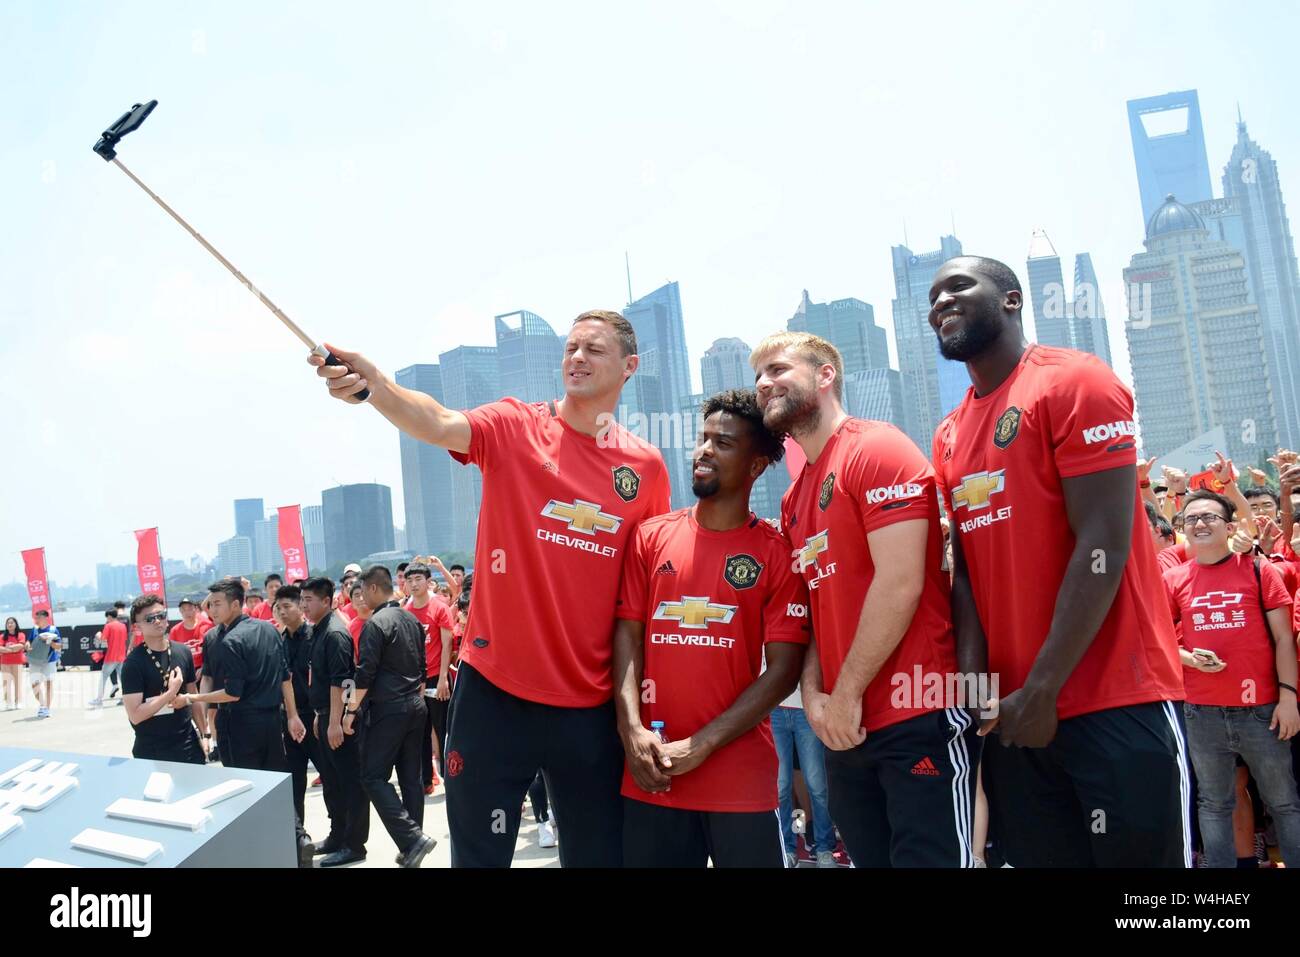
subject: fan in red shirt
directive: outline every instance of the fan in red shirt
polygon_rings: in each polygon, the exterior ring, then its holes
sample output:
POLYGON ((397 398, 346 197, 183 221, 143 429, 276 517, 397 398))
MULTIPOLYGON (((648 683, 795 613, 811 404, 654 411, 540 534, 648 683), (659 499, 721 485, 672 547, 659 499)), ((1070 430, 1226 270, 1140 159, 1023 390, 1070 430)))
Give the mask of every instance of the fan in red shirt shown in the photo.
POLYGON ((693 455, 695 506, 642 522, 624 563, 615 637, 616 707, 627 760, 622 789, 625 799, 623 841, 625 867, 706 867, 710 857, 716 867, 783 867, 786 856, 771 817, 777 806, 777 759, 767 716, 795 686, 809 636, 806 587, 791 567, 784 537, 748 509, 753 482, 784 454, 781 439, 765 428, 752 391, 736 390, 713 395, 703 406, 704 425, 693 455), (769 668, 761 671, 765 649, 769 668))
POLYGON ((828 341, 805 333, 779 333, 762 340, 751 357, 765 423, 773 431, 789 433, 801 446, 807 461, 782 501, 782 525, 798 568, 809 585, 814 634, 803 672, 802 694, 808 723, 825 745, 830 811, 854 862, 858 867, 973 867, 971 836, 978 743, 975 720, 955 681, 957 668, 933 468, 912 441, 890 424, 851 418, 842 407, 843 360, 828 341))
POLYGON ((266 594, 264 602, 255 592, 250 594, 250 598, 258 598, 259 602, 248 611, 250 617, 275 623, 273 611, 276 599, 276 595, 283 582, 282 576, 276 573, 272 573, 265 578, 264 585, 266 594))
POLYGON ((659 451, 615 422, 622 387, 639 366, 633 325, 616 312, 594 311, 578 316, 567 335, 561 371, 565 394, 560 401, 531 403, 508 399, 463 412, 447 409, 428 395, 401 388, 360 354, 333 349, 343 366, 327 366, 319 356, 308 357, 335 397, 356 403, 355 394, 369 388, 371 405, 411 437, 448 449, 457 461, 479 467, 483 484, 475 558, 477 585, 462 650, 447 755, 448 816, 453 866, 508 866, 513 856, 523 798, 539 767, 546 772, 549 792, 566 823, 560 854, 562 866, 620 866, 623 803, 617 785, 623 754, 613 721, 611 669, 613 621, 622 561, 638 523, 669 508, 668 473, 659 451), (499 808, 506 813, 505 828, 483 827, 499 808))
POLYGON ((178 607, 183 620, 172 627, 169 636, 171 641, 186 645, 190 650, 196 672, 201 671, 203 660, 203 637, 212 626, 210 621, 205 622, 198 612, 198 607, 190 598, 180 600, 178 607))
POLYGON ((1148 522, 1139 499, 1132 395, 1101 360, 1080 352, 1026 344, 1021 327, 1022 292, 1013 271, 994 259, 962 256, 941 265, 931 285, 929 319, 944 357, 965 362, 974 387, 936 431, 933 456, 954 532, 953 612, 963 670, 987 671, 998 678, 998 710, 981 731, 998 733, 984 752, 983 777, 993 825, 1013 866, 1190 866, 1187 771, 1173 702, 1182 699, 1181 669, 1171 623, 1164 607, 1148 522), (1108 808, 1104 834, 1078 809, 1108 808))
POLYGON ((348 606, 352 613, 353 618, 340 612, 352 637, 354 646, 354 661, 359 661, 359 639, 366 623, 371 615, 371 610, 365 601, 363 586, 359 579, 353 578, 347 587, 351 596, 348 606))
POLYGON ((1250 554, 1233 554, 1228 543, 1235 530, 1233 501, 1211 491, 1191 492, 1184 508, 1185 528, 1196 559, 1164 573, 1170 611, 1181 627, 1181 659, 1185 668, 1187 745, 1196 774, 1199 821, 1208 867, 1233 867, 1236 862, 1233 829, 1235 763, 1244 760, 1275 823, 1285 866, 1300 867, 1300 802, 1292 772, 1291 740, 1300 730, 1296 690, 1298 668, 1296 642, 1290 627, 1291 597, 1276 565, 1250 554))
POLYGON ((421 562, 412 562, 406 566, 404 580, 411 596, 404 606, 421 624, 425 632, 426 678, 425 690, 426 724, 422 745, 422 767, 426 794, 432 794, 439 779, 434 766, 435 750, 440 764, 445 750, 447 703, 450 697, 449 669, 454 618, 447 603, 431 592, 431 568, 421 562))
POLYGON ((104 690, 107 682, 111 679, 114 687, 111 697, 118 693, 121 669, 127 654, 127 643, 128 637, 126 625, 118 619, 116 607, 105 612, 105 625, 99 636, 105 644, 106 648, 101 667, 98 692, 96 698, 89 703, 92 707, 102 706, 104 690))

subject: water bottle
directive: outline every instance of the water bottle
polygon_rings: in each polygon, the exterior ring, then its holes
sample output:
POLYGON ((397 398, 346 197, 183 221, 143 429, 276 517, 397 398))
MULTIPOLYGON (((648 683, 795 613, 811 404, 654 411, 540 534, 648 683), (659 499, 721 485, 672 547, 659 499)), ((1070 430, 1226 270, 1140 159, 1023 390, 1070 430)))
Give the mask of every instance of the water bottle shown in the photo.
MULTIPOLYGON (((665 723, 661 720, 656 720, 651 722, 650 729, 652 733, 663 743, 665 744, 670 743, 665 731, 665 723)), ((665 790, 671 790, 671 785, 665 790)))

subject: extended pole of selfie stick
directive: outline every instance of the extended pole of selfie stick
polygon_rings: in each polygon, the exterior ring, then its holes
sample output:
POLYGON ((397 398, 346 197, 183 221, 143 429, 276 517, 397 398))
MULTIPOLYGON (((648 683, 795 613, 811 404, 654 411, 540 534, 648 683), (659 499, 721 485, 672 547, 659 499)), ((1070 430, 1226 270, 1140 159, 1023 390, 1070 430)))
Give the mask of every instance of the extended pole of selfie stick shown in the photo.
MULTIPOLYGON (((243 284, 302 342, 315 354, 323 358, 326 365, 345 365, 325 347, 315 342, 273 302, 197 231, 116 158, 116 148, 122 137, 138 128, 157 105, 157 100, 152 100, 145 104, 136 104, 105 131, 93 148, 94 152, 120 169, 223 265, 233 276, 243 284)), ((369 397, 369 389, 354 394, 356 398, 363 401, 369 397)))

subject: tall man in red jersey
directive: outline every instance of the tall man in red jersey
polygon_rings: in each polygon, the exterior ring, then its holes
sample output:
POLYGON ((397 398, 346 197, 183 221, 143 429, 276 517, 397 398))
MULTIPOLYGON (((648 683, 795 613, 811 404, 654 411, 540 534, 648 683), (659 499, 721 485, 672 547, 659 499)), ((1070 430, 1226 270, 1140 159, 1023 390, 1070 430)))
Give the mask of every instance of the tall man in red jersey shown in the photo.
POLYGON ((765 424, 773 431, 789 433, 802 447, 808 461, 782 501, 782 524, 798 568, 809 585, 815 638, 804 661, 802 692, 808 723, 829 749, 826 755, 830 812, 857 867, 974 867, 971 837, 978 744, 975 717, 955 680, 957 667, 933 469, 915 444, 891 424, 852 418, 842 408, 843 361, 832 343, 807 333, 779 333, 762 340, 751 357, 765 424))
POLYGON ((995 829, 1013 866, 1190 866, 1188 777, 1183 738, 1172 702, 1183 699, 1181 665, 1137 483, 1132 396, 1107 365, 1088 353, 1026 344, 1021 325, 1022 293, 1014 273, 999 261, 960 256, 942 265, 932 281, 929 318, 944 357, 965 362, 974 387, 936 431, 932 455, 952 522, 954 562, 953 610, 963 671, 988 671, 998 678, 999 708, 980 733, 997 732, 984 753, 983 780, 995 829))
POLYGON ((568 334, 562 368, 565 396, 559 401, 531 405, 510 398, 465 412, 446 409, 427 395, 398 387, 363 355, 333 349, 346 366, 324 366, 318 356, 309 359, 337 398, 355 402, 350 396, 368 386, 371 404, 407 435, 448 449, 459 462, 477 465, 484 475, 476 549, 475 594, 462 646, 446 746, 447 804, 453 866, 509 866, 513 853, 524 795, 540 767, 564 831, 559 852, 563 866, 619 866, 622 859, 622 806, 619 790, 624 760, 612 703, 612 631, 622 562, 637 524, 669 509, 669 479, 659 451, 611 421, 623 386, 639 365, 633 326, 618 313, 599 311, 579 315, 568 334))
POLYGON ((403 606, 417 618, 425 632, 426 678, 424 696, 426 722, 422 746, 422 774, 426 794, 432 794, 438 778, 434 768, 434 737, 438 743, 438 756, 440 763, 445 763, 445 741, 450 685, 449 671, 452 637, 451 632, 455 622, 449 607, 441 598, 431 592, 431 569, 421 561, 406 564, 403 578, 411 596, 403 606))
POLYGON ((785 859, 777 809, 777 758, 767 716, 795 688, 809 636, 806 585, 790 567, 788 546, 780 533, 749 510, 752 483, 784 453, 781 439, 765 428, 752 391, 736 390, 713 395, 703 406, 704 424, 694 452, 693 490, 697 505, 642 522, 624 565, 614 649, 617 717, 628 760, 623 779, 625 867, 705 867, 711 857, 716 867, 784 867, 785 859), (658 722, 663 738, 648 727, 658 722))

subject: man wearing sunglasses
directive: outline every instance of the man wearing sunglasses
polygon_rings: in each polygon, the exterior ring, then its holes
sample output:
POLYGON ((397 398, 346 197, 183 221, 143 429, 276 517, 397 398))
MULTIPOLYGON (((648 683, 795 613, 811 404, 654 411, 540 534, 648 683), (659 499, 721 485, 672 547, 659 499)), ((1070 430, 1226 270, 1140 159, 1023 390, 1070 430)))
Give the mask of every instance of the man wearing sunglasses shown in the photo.
POLYGON ((136 734, 131 756, 136 758, 199 764, 205 763, 205 756, 192 723, 189 696, 197 691, 192 655, 187 645, 170 641, 168 634, 168 611, 160 596, 151 594, 138 597, 131 606, 130 622, 141 631, 142 642, 133 648, 121 668, 124 708, 136 734))

